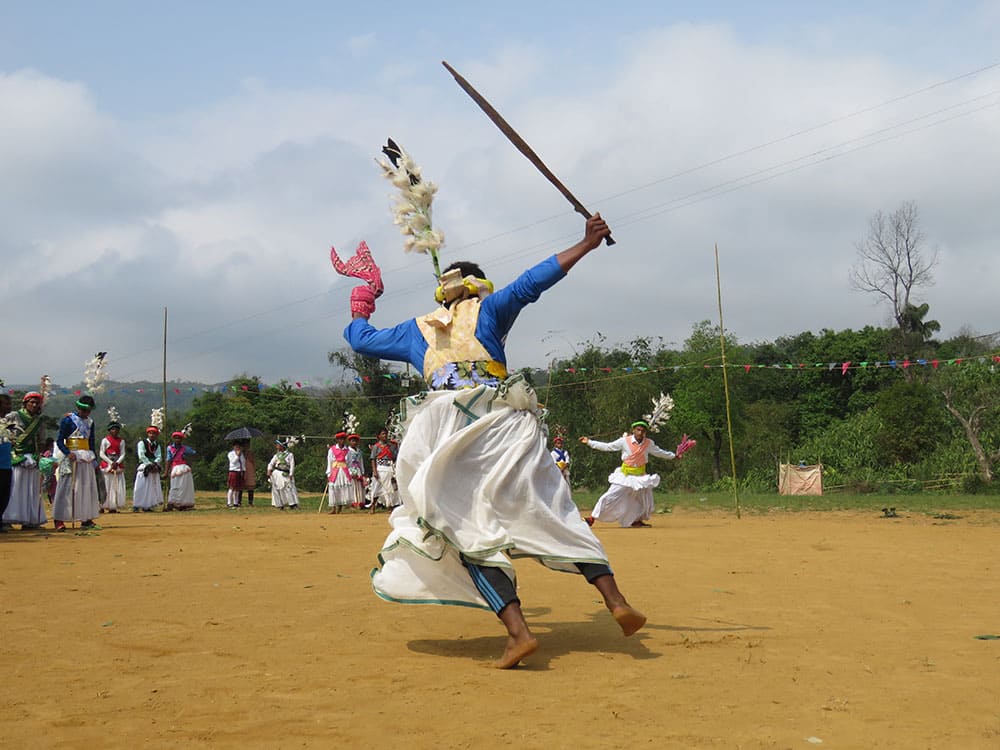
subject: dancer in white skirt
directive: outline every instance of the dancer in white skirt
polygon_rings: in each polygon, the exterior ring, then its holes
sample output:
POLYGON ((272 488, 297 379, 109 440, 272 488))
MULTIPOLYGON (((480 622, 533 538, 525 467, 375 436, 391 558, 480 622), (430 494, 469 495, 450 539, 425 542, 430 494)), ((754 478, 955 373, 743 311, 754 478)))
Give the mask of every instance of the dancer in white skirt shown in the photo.
POLYGON ((22 398, 22 408, 7 415, 13 427, 14 436, 12 440, 12 484, 9 504, 1 519, 4 525, 20 524, 23 529, 37 529, 47 522, 46 512, 41 493, 41 479, 39 469, 40 455, 43 448, 43 437, 41 428, 43 396, 40 392, 30 391, 22 398))
POLYGON ((94 425, 90 415, 96 403, 91 395, 83 395, 76 402, 76 412, 65 415, 60 422, 53 457, 58 460, 56 490, 53 502, 53 515, 56 531, 65 531, 67 521, 80 521, 84 529, 100 529, 94 521, 100 513, 97 485, 94 425))
POLYGON ((382 292, 381 275, 364 244, 346 264, 331 253, 337 271, 369 282, 351 291, 352 320, 344 335, 354 350, 364 355, 411 363, 422 371, 434 391, 406 399, 400 407, 405 430, 396 465, 402 504, 389 516, 392 530, 379 554, 381 567, 371 575, 376 595, 394 602, 449 604, 493 609, 507 630, 507 643, 494 667, 511 669, 539 647, 525 620, 516 591, 515 557, 529 557, 557 571, 581 573, 597 588, 626 637, 641 629, 646 619, 620 593, 602 547, 573 504, 569 488, 547 450, 547 437, 534 391, 520 376, 508 377, 503 342, 520 311, 563 277, 578 260, 597 247, 610 230, 598 214, 589 219, 583 240, 526 271, 510 285, 495 292, 477 265, 457 262, 442 275, 436 297, 443 305, 433 312, 380 331, 369 324, 376 296, 382 292))
POLYGON ((608 522, 617 522, 623 527, 648 527, 647 523, 654 511, 653 489, 660 484, 660 475, 647 473, 646 466, 650 455, 670 460, 680 457, 681 451, 680 445, 677 453, 661 448, 646 435, 649 425, 644 419, 631 424, 632 434, 625 434, 617 440, 607 443, 584 437, 579 438, 581 443, 599 451, 621 453, 622 463, 608 478, 610 487, 599 499, 587 521, 591 526, 595 521, 608 522))
POLYGON ((298 509, 299 501, 294 477, 295 461, 294 454, 289 450, 286 442, 276 438, 275 442, 276 452, 267 465, 267 478, 271 485, 272 506, 283 510, 287 508, 298 509))
POLYGON ((170 511, 175 510, 184 511, 193 510, 195 505, 195 491, 191 467, 187 462, 188 457, 194 456, 196 452, 193 448, 183 445, 184 433, 178 431, 171 434, 172 443, 167 447, 167 463, 170 479, 170 486, 165 510, 170 511))
POLYGON ((162 450, 158 440, 160 429, 152 425, 146 428, 146 437, 138 442, 136 451, 138 459, 138 464, 133 491, 133 512, 149 512, 163 503, 163 493, 161 481, 161 472, 162 450))
POLYGON ((103 476, 102 480, 105 484, 106 492, 104 501, 101 507, 102 512, 116 513, 120 510, 124 511, 126 504, 126 485, 124 472, 125 452, 125 442, 120 436, 121 424, 115 420, 108 424, 108 435, 102 439, 99 450, 100 462, 99 466, 103 476))

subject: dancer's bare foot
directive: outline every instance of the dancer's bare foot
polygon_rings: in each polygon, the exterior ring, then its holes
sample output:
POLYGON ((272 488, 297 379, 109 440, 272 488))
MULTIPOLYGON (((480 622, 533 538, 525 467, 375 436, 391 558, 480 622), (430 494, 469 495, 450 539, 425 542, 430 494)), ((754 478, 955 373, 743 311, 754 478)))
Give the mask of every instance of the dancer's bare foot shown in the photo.
POLYGON ((642 613, 627 604, 623 604, 612 609, 612 615, 621 628, 625 636, 627 637, 632 635, 643 627, 647 619, 642 613))
POLYGON ((504 653, 499 659, 492 663, 492 667, 499 669, 508 669, 515 668, 521 660, 534 653, 537 649, 539 644, 536 638, 530 633, 519 638, 509 636, 504 653))

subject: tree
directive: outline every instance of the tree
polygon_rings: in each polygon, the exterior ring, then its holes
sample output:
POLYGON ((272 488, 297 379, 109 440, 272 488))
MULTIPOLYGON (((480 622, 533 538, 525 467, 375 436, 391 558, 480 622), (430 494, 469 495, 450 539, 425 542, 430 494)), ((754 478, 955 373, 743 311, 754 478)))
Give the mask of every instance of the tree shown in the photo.
POLYGON ((933 389, 923 383, 901 380, 882 390, 878 397, 877 410, 879 418, 879 427, 872 438, 880 461, 889 465, 914 464, 932 452, 947 431, 947 418, 933 389))
POLYGON ((959 424, 975 456, 980 478, 986 483, 991 483, 994 475, 993 468, 1000 460, 1000 386, 994 364, 990 366, 976 362, 949 367, 939 372, 935 382, 943 397, 946 410, 959 424))
MULTIPOLYGON (((859 259, 850 272, 850 281, 853 288, 885 298, 891 305, 893 318, 905 344, 908 335, 914 332, 914 311, 919 311, 923 306, 914 306, 912 299, 915 289, 933 284, 932 270, 937 263, 937 252, 924 253, 925 235, 918 228, 919 217, 915 202, 905 202, 888 217, 879 210, 870 218, 868 234, 856 244, 859 259)), ((924 309, 917 322, 928 310, 924 309)))
MULTIPOLYGON (((713 480, 718 481, 723 475, 723 450, 727 445, 727 428, 726 397, 722 368, 712 365, 721 364, 719 344, 719 327, 707 319, 694 325, 691 336, 686 340, 683 355, 689 365, 702 366, 701 370, 694 369, 677 386, 673 395, 677 404, 675 418, 686 430, 700 439, 699 448, 709 453, 713 480)), ((730 380, 731 414, 735 434, 739 434, 741 428, 743 404, 739 394, 741 380, 730 380)), ((742 355, 734 338, 727 334, 727 350, 738 362, 742 355)))

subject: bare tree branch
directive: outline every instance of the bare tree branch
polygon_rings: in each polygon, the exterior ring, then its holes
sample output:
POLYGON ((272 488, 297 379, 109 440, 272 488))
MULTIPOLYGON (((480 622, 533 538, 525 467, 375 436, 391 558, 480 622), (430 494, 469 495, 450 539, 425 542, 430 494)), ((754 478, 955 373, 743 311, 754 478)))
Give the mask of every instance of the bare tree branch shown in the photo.
POLYGON ((926 238, 919 228, 919 212, 916 204, 911 201, 902 204, 898 209, 888 216, 879 210, 870 218, 867 236, 855 243, 859 261, 851 268, 849 280, 855 290, 883 297, 892 306, 892 315, 901 333, 907 333, 907 313, 915 288, 933 285, 932 271, 938 260, 936 250, 926 255, 924 249, 926 238))

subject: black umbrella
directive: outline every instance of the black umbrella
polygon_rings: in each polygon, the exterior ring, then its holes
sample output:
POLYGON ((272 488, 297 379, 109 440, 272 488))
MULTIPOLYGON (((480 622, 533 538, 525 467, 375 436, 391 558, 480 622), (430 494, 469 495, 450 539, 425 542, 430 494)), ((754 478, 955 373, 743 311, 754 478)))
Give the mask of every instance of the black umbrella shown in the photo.
POLYGON ((224 440, 228 441, 249 440, 255 437, 264 437, 264 433, 257 428, 245 426, 234 430, 225 435, 224 440))

